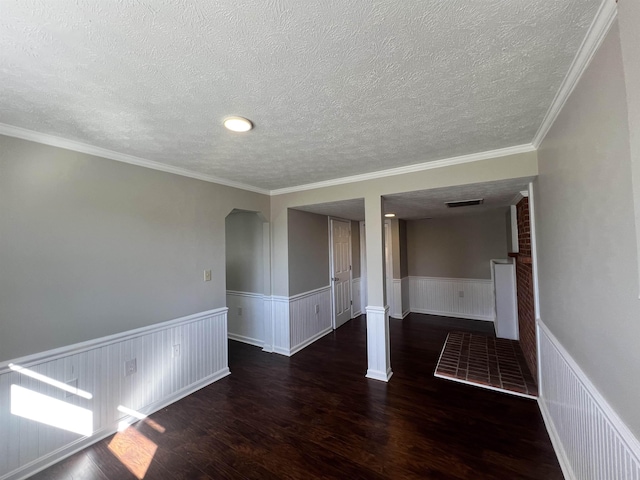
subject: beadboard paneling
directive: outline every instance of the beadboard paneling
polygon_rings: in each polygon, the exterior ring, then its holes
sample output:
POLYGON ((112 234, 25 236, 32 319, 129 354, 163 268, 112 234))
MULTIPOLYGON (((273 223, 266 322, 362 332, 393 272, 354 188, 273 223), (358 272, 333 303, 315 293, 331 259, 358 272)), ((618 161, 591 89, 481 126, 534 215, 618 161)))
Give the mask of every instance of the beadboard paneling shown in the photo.
POLYGON ((386 284, 391 287, 387 293, 388 299, 387 299, 390 309, 390 315, 392 318, 401 319, 402 317, 402 288, 401 279, 389 279, 390 283, 386 284))
POLYGON ((495 301, 492 281, 483 279, 465 279, 410 276, 409 280, 410 290, 410 308, 412 312, 472 319, 493 321, 495 317, 495 301))
POLYGON ((331 286, 327 286, 322 288, 291 297, 289 301, 290 315, 290 326, 291 344, 290 355, 292 355, 324 335, 332 331, 332 325, 331 310, 332 306, 331 299, 331 286), (316 313, 316 306, 319 311, 316 313))
MULTIPOLYGON (((128 419, 116 408, 121 405, 147 415, 229 374, 227 347, 227 309, 223 308, 157 324, 151 326, 2 363, 0 369, 0 480, 23 478, 115 432, 119 421, 128 419), (92 435, 84 436, 11 414, 11 385, 18 386, 49 398, 67 404, 66 408, 77 408, 79 412, 92 412, 92 435), (32 372, 62 383, 73 382, 74 386, 88 394, 89 398, 69 393, 55 386, 30 376, 32 372), (137 372, 125 377, 125 362, 136 359, 137 372), (173 346, 180 344, 180 355, 173 357, 173 346)), ((14 387, 14 392, 25 392, 14 387)))
POLYGON ((540 387, 539 405, 565 476, 569 480, 640 480, 640 444, 597 390, 562 345, 542 322, 538 320, 540 387))
POLYGON ((402 318, 406 317, 410 312, 410 277, 405 277, 401 279, 401 300, 402 318))
POLYGON ((361 288, 361 280, 359 277, 352 279, 352 299, 353 303, 352 306, 352 318, 355 318, 363 313, 362 301, 361 288))
POLYGON ((257 346, 264 347, 264 332, 265 328, 264 315, 264 302, 262 294, 246 292, 230 291, 228 290, 226 295, 228 311, 228 337, 230 339, 257 346))
POLYGON ((272 319, 273 325, 273 352, 284 355, 290 355, 290 332, 289 301, 289 297, 277 296, 271 296, 272 319))

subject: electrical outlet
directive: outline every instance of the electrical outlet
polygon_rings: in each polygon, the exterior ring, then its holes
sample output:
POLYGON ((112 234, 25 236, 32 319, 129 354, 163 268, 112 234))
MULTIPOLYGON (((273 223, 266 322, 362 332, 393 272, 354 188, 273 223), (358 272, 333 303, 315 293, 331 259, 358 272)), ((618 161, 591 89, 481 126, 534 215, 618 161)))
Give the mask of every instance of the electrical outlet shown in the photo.
POLYGON ((242 307, 240 306, 237 307, 237 312, 238 316, 242 316, 242 307))
POLYGON ((125 362, 125 377, 136 373, 137 371, 137 365, 136 358, 133 359, 125 362))
POLYGON ((459 292, 459 297, 462 298, 464 297, 464 291, 459 291, 458 294, 459 292))
POLYGON ((172 348, 172 358, 176 358, 180 356, 180 344, 174 344, 172 348))
POLYGON ((211 270, 205 270, 204 273, 204 281, 211 281, 211 270))
POLYGON ((319 314, 319 304, 316 304, 315 307, 315 313, 318 314, 319 314))

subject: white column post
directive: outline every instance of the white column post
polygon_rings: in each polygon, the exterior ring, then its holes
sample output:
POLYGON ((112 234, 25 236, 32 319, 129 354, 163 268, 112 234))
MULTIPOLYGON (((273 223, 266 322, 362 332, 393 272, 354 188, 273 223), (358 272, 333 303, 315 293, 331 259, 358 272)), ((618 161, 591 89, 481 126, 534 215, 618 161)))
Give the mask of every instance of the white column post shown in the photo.
POLYGON ((392 375, 390 360, 389 321, 389 308, 386 304, 383 228, 383 210, 382 205, 383 199, 378 195, 365 197, 366 245, 367 289, 368 304, 366 308, 367 322, 367 346, 368 368, 366 377, 373 379, 388 382, 392 375))

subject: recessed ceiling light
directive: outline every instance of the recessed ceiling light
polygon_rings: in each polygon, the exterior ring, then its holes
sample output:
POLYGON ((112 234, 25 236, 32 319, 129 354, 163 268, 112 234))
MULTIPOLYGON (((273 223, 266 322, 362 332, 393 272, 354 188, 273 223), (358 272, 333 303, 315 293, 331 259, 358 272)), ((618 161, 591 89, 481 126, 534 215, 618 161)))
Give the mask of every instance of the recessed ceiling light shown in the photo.
POLYGON ((386 216, 384 217, 391 218, 392 218, 396 216, 394 213, 388 213, 384 215, 386 216))
POLYGON ((247 119, 242 117, 233 116, 231 117, 226 117, 223 122, 224 125, 228 130, 236 132, 246 132, 252 129, 253 125, 251 121, 247 119))

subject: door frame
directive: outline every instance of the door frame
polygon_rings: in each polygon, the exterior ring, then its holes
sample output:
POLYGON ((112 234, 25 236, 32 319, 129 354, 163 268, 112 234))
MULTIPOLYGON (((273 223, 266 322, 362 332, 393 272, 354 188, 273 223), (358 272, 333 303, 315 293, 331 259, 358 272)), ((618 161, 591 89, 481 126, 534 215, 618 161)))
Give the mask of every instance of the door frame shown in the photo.
POLYGON ((353 272, 352 267, 351 220, 333 216, 329 216, 328 219, 329 241, 329 271, 330 275, 329 280, 331 295, 331 312, 332 328, 336 330, 336 314, 334 288, 334 284, 333 280, 334 274, 334 261, 333 234, 332 221, 339 221, 348 223, 349 227, 349 247, 348 251, 349 259, 349 272, 350 314, 350 320, 353 316, 353 272))
POLYGON ((366 225, 365 221, 359 221, 360 241, 360 287, 361 309, 362 313, 366 315, 366 309, 368 302, 368 291, 366 255, 366 225))

